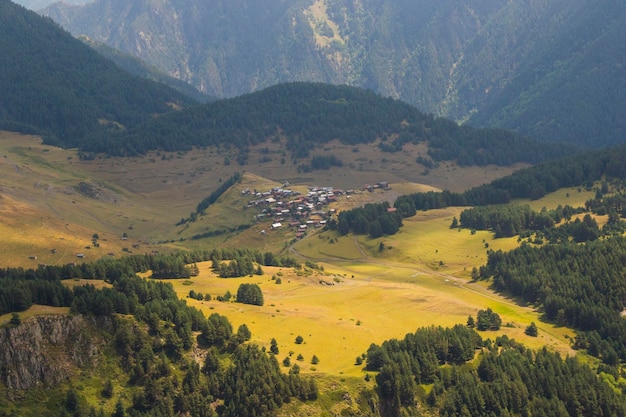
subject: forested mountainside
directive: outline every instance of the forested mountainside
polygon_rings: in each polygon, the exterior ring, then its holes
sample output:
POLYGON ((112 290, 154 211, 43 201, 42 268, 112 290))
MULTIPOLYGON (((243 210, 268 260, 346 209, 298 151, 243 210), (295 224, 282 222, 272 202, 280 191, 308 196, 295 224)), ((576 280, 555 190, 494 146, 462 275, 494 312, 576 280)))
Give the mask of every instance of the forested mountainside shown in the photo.
POLYGON ((411 103, 423 111, 482 126, 499 126, 547 141, 566 141, 595 146, 620 143, 624 140, 626 106, 624 69, 626 14, 626 4, 620 0, 556 0, 549 2, 529 2, 525 0, 459 0, 440 2, 428 0, 298 0, 279 2, 270 0, 212 1, 97 0, 82 7, 55 4, 42 11, 76 35, 83 34, 121 50, 129 52, 190 83, 210 95, 230 97, 254 91, 285 81, 315 81, 360 86, 411 103))
POLYGON ((399 152, 405 144, 427 142, 429 146, 428 156, 422 156, 419 162, 433 165, 440 161, 455 160, 461 165, 482 165, 493 164, 506 166, 519 162, 535 163, 573 152, 573 147, 551 144, 540 144, 535 140, 497 129, 477 129, 458 125, 446 119, 426 115, 402 101, 382 97, 370 91, 358 88, 317 83, 286 83, 232 99, 225 99, 165 115, 139 127, 110 134, 91 135, 80 141, 69 144, 87 151, 125 155, 132 155, 156 149, 172 151, 211 146, 235 147, 239 151, 238 163, 245 164, 250 146, 273 142, 283 142, 283 151, 288 151, 293 160, 308 157, 311 150, 318 148, 332 140, 338 140, 345 144, 354 145, 376 142, 382 152, 399 152))
POLYGON ((49 143, 63 145, 100 130, 116 130, 122 128, 130 128, 156 115, 165 113, 196 103, 193 99, 166 86, 130 75, 59 27, 53 22, 7 0, 0 0, 0 54, 2 58, 0 65, 0 128, 4 129, 43 134, 49 143))

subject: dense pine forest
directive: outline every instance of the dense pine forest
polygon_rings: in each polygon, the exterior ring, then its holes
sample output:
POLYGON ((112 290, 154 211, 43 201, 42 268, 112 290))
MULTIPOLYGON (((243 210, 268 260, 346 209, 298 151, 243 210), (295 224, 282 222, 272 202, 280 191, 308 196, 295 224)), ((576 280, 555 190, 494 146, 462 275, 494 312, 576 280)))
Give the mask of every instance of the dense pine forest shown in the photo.
POLYGON ((565 359, 557 354, 544 349, 534 352, 506 337, 499 337, 494 341, 489 339, 483 340, 477 332, 464 326, 459 325, 451 329, 433 328, 418 329, 415 333, 408 333, 403 340, 387 340, 379 346, 374 344, 367 351, 367 369, 379 372, 376 376, 377 390, 383 410, 383 415, 395 416, 406 415, 419 415, 424 403, 438 411, 439 416, 621 416, 626 415, 626 407, 619 395, 587 366, 580 363, 574 358, 565 359), (424 383, 433 384, 428 395, 418 386, 424 383))
POLYGON ((623 68, 626 45, 623 41, 626 22, 626 8, 623 0, 554 0, 547 2, 512 0, 467 1, 397 0, 350 0, 277 2, 273 0, 213 0, 209 5, 203 0, 172 1, 132 0, 122 3, 116 0, 95 0, 83 7, 73 7, 58 1, 44 12, 77 36, 83 34, 135 55, 215 96, 232 97, 256 91, 282 82, 311 81, 353 85, 406 101, 423 111, 480 126, 511 129, 544 142, 565 141, 592 147, 611 146, 622 142, 625 127, 626 102, 623 92, 626 86, 623 68))
MULTIPOLYGON (((70 306, 71 314, 110 317, 114 322, 113 333, 108 336, 118 364, 126 373, 125 389, 133 393, 131 400, 123 403, 119 399, 117 415, 154 416, 162 415, 227 416, 271 416, 283 404, 295 398, 305 401, 316 400, 318 389, 313 379, 301 378, 297 372, 282 373, 275 357, 267 354, 255 345, 244 344, 250 337, 250 332, 244 324, 235 332, 227 318, 215 313, 206 318, 201 312, 179 299, 169 283, 139 278, 136 272, 154 269, 174 273, 188 263, 203 260, 237 259, 241 256, 253 256, 255 260, 275 265, 283 265, 283 261, 272 254, 241 250, 211 250, 152 256, 131 256, 117 260, 103 260, 92 264, 40 267, 36 270, 10 269, 0 270, 1 293, 0 298, 2 313, 25 310, 34 302, 45 305, 70 306), (69 278, 105 279, 111 286, 97 290, 93 285, 77 286, 71 291, 59 280, 69 278), (195 345, 206 353, 203 366, 189 359, 188 354, 195 345), (136 322, 127 320, 131 314, 136 322), (216 408, 215 401, 222 404, 216 408)), ((76 391, 70 388, 61 410, 75 416, 104 415, 102 410, 83 404, 76 391)), ((262 305, 262 295, 257 287, 245 287, 237 294, 238 302, 262 305)), ((0 397, 0 415, 9 416, 8 407, 0 397)), ((110 398, 113 386, 110 381, 105 384, 103 395, 110 398)), ((4 381, 9 377, 7 369, 0 369, 0 380, 4 381)), ((286 265, 298 266, 293 260, 284 259, 286 265)), ((13 325, 20 325, 17 319, 13 325)))
POLYGON ((565 145, 543 144, 503 130, 462 127, 448 120, 423 114, 413 107, 400 101, 382 97, 369 91, 352 87, 310 83, 290 83, 271 87, 259 92, 232 99, 217 101, 164 116, 138 128, 112 135, 96 134, 73 144, 86 151, 125 155, 141 154, 156 149, 171 151, 191 149, 195 147, 217 146, 237 149, 245 154, 247 147, 265 142, 286 139, 286 148, 295 160, 308 156, 311 150, 332 140, 338 140, 345 144, 356 145, 378 141, 382 152, 400 152, 405 144, 427 142, 430 148, 428 161, 456 160, 460 165, 508 165, 518 162, 534 163, 573 153, 575 149, 565 145))
POLYGON ((605 364, 614 366, 626 359, 626 324, 621 316, 625 307, 626 297, 623 271, 626 266, 626 241, 622 236, 588 242, 584 246, 573 243, 535 247, 526 244, 515 250, 507 253, 497 252, 490 253, 487 265, 480 268, 480 278, 491 279, 495 290, 509 293, 522 301, 542 307, 546 320, 579 330, 574 346, 600 358, 605 364))
MULTIPOLYGON (((343 234, 351 232, 376 236, 395 234, 402 225, 401 219, 415 215, 418 210, 423 211, 454 206, 482 206, 506 204, 517 198, 538 199, 561 188, 570 187, 590 187, 597 181, 604 179, 621 179, 626 177, 626 146, 622 145, 604 150, 589 152, 555 160, 518 171, 510 175, 460 193, 455 193, 450 191, 417 193, 398 197, 392 206, 398 211, 390 212, 390 203, 371 204, 365 207, 360 207, 340 213, 338 219, 329 225, 343 234), (384 228, 373 225, 374 234, 370 233, 370 224, 377 222, 388 226, 384 228)), ((565 207, 558 213, 531 214, 522 208, 499 207, 489 212, 483 209, 465 212, 462 226, 478 229, 493 229, 500 236, 511 236, 523 230, 541 229, 552 226, 562 218, 564 214, 570 216, 579 210, 565 207), (495 223, 484 219, 490 217, 492 212, 497 214, 500 218, 517 219, 518 226, 513 226, 510 220, 505 227, 509 229, 497 231, 495 223)), ((605 215, 610 210, 622 214, 621 197, 616 196, 588 203, 590 208, 596 204, 605 215)))
POLYGON ((0 67, 0 129, 42 134, 47 143, 66 147, 76 146, 78 140, 101 130, 108 132, 135 126, 157 114, 161 114, 196 103, 193 99, 161 84, 130 75, 60 28, 49 19, 44 18, 17 5, 8 0, 0 0, 0 54, 3 58, 0 67))

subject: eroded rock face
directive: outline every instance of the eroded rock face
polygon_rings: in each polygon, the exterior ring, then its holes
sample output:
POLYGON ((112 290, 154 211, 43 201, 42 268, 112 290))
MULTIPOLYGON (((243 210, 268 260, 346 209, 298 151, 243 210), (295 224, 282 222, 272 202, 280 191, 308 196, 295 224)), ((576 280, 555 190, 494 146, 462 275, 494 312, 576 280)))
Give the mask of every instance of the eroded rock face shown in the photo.
POLYGON ((23 390, 38 386, 50 387, 70 377, 76 369, 94 365, 105 343, 98 330, 112 325, 111 320, 106 318, 89 318, 82 316, 38 316, 25 321, 15 328, 7 327, 0 329, 0 380, 9 390, 23 390))

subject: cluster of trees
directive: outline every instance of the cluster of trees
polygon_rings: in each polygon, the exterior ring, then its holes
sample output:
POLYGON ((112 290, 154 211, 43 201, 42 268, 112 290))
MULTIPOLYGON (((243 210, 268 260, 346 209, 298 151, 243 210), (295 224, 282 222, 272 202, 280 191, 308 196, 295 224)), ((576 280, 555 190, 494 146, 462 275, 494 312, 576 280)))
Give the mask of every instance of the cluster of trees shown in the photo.
POLYGON ((588 200, 585 204, 586 209, 598 215, 611 215, 612 213, 622 218, 626 217, 626 194, 622 189, 618 192, 607 195, 600 190, 599 191, 595 198, 588 200))
POLYGON ((524 301, 541 307, 547 320, 572 327, 578 330, 575 346, 586 349, 590 354, 600 357, 606 364, 613 365, 620 360, 626 360, 626 324, 621 316, 626 298, 626 280, 623 271, 626 266, 626 237, 615 237, 588 242, 582 246, 574 243, 536 247, 524 244, 520 247, 507 253, 499 251, 489 253, 487 264, 480 268, 480 277, 484 279, 492 278, 494 290, 510 293, 524 301))
POLYGON ((251 257, 245 256, 241 256, 229 261, 219 261, 213 264, 213 268, 219 276, 223 278, 240 277, 256 274, 257 275, 262 275, 263 271, 260 265, 255 266, 251 257))
POLYGON ((262 306, 264 304, 264 300, 262 292, 260 288, 257 284, 253 284, 243 283, 238 288, 236 297, 236 301, 240 303, 262 306))
POLYGON ((144 302, 156 293, 172 292, 168 296, 173 295, 173 290, 165 290, 161 283, 155 283, 157 289, 151 289, 149 281, 129 282, 128 277, 140 272, 152 271, 153 278, 184 278, 193 275, 195 269, 188 266, 200 262, 212 260, 214 265, 228 265, 233 271, 238 264, 237 275, 224 276, 243 276, 253 274, 262 274, 261 265, 268 266, 301 267, 294 258, 278 256, 272 253, 246 249, 215 248, 176 252, 169 254, 156 254, 134 255, 116 259, 104 258, 92 263, 70 264, 60 266, 42 265, 35 269, 9 268, 0 269, 0 314, 27 310, 33 303, 54 306, 73 306, 76 312, 107 315, 116 312, 126 314, 135 312, 137 304, 144 302), (88 287, 77 287, 72 291, 62 284, 60 280, 77 278, 106 280, 115 287, 122 286, 123 292, 109 289, 98 290, 88 287), (137 293, 129 297, 122 295, 126 292, 137 293))
POLYGON ((17 277, 13 278, 4 277, 0 279, 0 315, 27 310, 34 304, 39 304, 53 306, 69 306, 72 301, 72 291, 57 281, 51 281, 40 279, 22 279, 17 277))
POLYGON ((390 209, 389 202, 373 203, 367 204, 363 207, 359 207, 349 210, 339 212, 337 222, 329 222, 329 228, 338 230, 340 234, 344 235, 350 232, 357 234, 367 234, 373 238, 376 238, 385 235, 392 235, 397 233, 402 224, 402 215, 398 212, 390 209))
POLYGON ((343 166, 343 162, 338 158, 334 155, 316 155, 311 158, 310 166, 309 164, 304 164, 299 167, 299 169, 305 172, 309 172, 313 170, 327 170, 333 167, 339 167, 343 166))
POLYGON ((537 212, 533 210, 527 205, 498 205, 496 206, 488 206, 476 207, 464 210, 459 217, 461 227, 479 230, 493 230, 496 237, 511 237, 529 231, 543 230, 552 228, 564 219, 569 221, 573 215, 584 211, 580 208, 576 209, 568 205, 564 207, 560 206, 553 210, 544 210, 537 212))
POLYGON ((551 352, 544 348, 536 352, 527 349, 511 340, 504 337, 496 339, 496 343, 485 342, 486 347, 482 351, 478 365, 454 366, 441 369, 441 377, 434 385, 426 400, 427 404, 439 410, 439 415, 443 417, 462 416, 508 416, 521 415, 546 416, 599 415, 622 416, 626 415, 626 406, 618 394, 586 365, 582 364, 575 358, 561 358, 559 354, 551 352))
POLYGON ((367 352, 366 369, 372 371, 378 371, 376 378, 378 394, 384 410, 383 415, 401 415, 400 409, 414 407, 418 398, 418 385, 434 383, 439 377, 441 364, 462 364, 472 359, 481 342, 480 336, 473 330, 461 325, 457 325, 451 329, 446 329, 439 327, 432 327, 419 329, 414 333, 408 333, 403 340, 389 340, 384 342, 379 346, 372 343, 367 352))
POLYGON ((416 384, 426 384, 434 382, 438 375, 440 365, 449 364, 461 364, 473 358, 477 349, 481 346, 481 338, 474 330, 462 325, 457 325, 452 328, 432 327, 420 328, 414 333, 409 333, 401 341, 396 339, 385 341, 381 345, 371 344, 367 352, 366 370, 373 371, 383 371, 386 364, 390 361, 398 360, 407 361, 404 372, 413 372, 412 378, 416 384))
POLYGON ((476 326, 477 330, 485 331, 486 330, 499 330, 501 326, 502 321, 499 315, 493 311, 489 307, 485 310, 479 310, 477 314, 476 326))
POLYGON ((626 405, 619 395, 587 366, 572 358, 562 359, 559 354, 543 349, 537 352, 529 350, 505 336, 496 338, 495 342, 484 340, 473 330, 459 324, 450 329, 434 327, 420 329, 401 340, 389 340, 380 345, 371 345, 367 353, 366 370, 378 371, 376 380, 382 415, 421 415, 425 411, 419 407, 427 406, 441 416, 485 416, 540 415, 558 416, 579 415, 601 415, 626 416, 626 405), (431 392, 427 396, 418 384, 433 383, 431 392))
MULTIPOLYGON (((514 198, 526 198, 537 199, 548 193, 563 187, 578 187, 584 184, 588 187, 602 178, 626 178, 626 144, 606 150, 596 151, 564 158, 518 171, 511 175, 461 193, 456 193, 448 191, 415 193, 398 197, 393 206, 396 210, 398 228, 402 226, 401 219, 415 215, 418 210, 427 210, 443 208, 450 206, 477 206, 500 205, 508 203, 514 198)), ((486 228, 495 228, 500 223, 499 232, 503 236, 511 236, 526 229, 535 230, 548 226, 574 214, 570 207, 564 207, 549 214, 550 220, 545 213, 532 214, 528 209, 510 207, 478 209, 465 213, 463 226, 479 229, 486 228)), ((389 207, 387 202, 370 205, 368 209, 358 208, 340 213, 336 222, 328 225, 344 234, 351 232, 362 234, 369 233, 369 224, 377 217, 371 213, 381 213, 389 207)), ((617 207, 611 211, 616 212, 618 207, 622 212, 618 197, 611 201, 617 207)), ((392 234, 398 231, 390 228, 382 234, 392 234)), ((616 224, 618 215, 614 215, 612 224, 616 224)))

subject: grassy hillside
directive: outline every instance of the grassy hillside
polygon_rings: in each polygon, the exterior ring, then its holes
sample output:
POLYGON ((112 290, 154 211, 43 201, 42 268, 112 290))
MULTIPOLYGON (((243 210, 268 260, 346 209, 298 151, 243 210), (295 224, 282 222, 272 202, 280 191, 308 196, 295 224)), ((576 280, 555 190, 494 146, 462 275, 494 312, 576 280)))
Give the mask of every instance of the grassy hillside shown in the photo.
MULTIPOLYGON (((256 172, 244 172, 241 180, 223 194, 194 222, 174 225, 241 167, 224 164, 225 154, 213 149, 187 153, 154 153, 145 157, 78 160, 76 153, 40 144, 40 139, 4 133, 0 139, 0 169, 3 174, 0 190, 4 247, 0 261, 4 265, 32 267, 39 263, 58 264, 77 261, 76 252, 86 252, 87 260, 115 255, 170 252, 173 248, 255 248, 291 256, 310 264, 301 268, 263 266, 263 274, 229 279, 217 277, 209 262, 197 262, 198 276, 169 280, 178 296, 207 315, 218 313, 227 317, 235 329, 243 323, 253 332, 251 342, 270 349, 272 338, 277 340, 279 369, 289 372, 282 362, 288 356, 304 376, 315 378, 321 391, 318 400, 305 403, 294 401, 282 409, 282 413, 318 415, 346 412, 372 415, 374 375, 355 363, 372 343, 381 344, 388 339, 401 339, 421 326, 465 324, 469 316, 489 307, 501 316, 503 326, 499 330, 480 332, 481 337, 493 340, 506 334, 533 349, 543 348, 594 363, 594 359, 572 350, 571 343, 576 334, 569 328, 541 321, 543 312, 534 306, 517 304, 516 300, 493 292, 486 281, 471 281, 472 270, 486 264, 489 250, 509 251, 521 245, 517 238, 494 238, 493 232, 449 228, 453 217, 459 217, 462 208, 455 207, 421 212, 407 219, 398 234, 372 239, 363 236, 343 235, 320 228, 310 230, 305 238, 293 243, 294 232, 286 229, 269 231, 270 220, 255 223, 241 234, 230 233, 193 241, 192 235, 250 220, 253 210, 242 208, 250 198, 245 189, 268 190, 290 181, 289 187, 305 193, 309 184, 334 186, 331 172, 299 174, 296 166, 284 164, 279 179, 262 175, 273 170, 261 163, 250 167, 256 172), (258 284, 264 295, 263 307, 216 300, 228 291, 235 295, 240 284, 258 284), (187 297, 192 289, 213 299, 200 301, 187 297), (538 327, 538 337, 527 336, 525 330, 533 321, 538 327), (347 392, 354 401, 344 401, 347 392), (320 363, 311 363, 315 354, 320 363), (363 380, 370 373, 370 382, 363 380)), ((463 180, 466 188, 505 173, 504 167, 482 170, 445 164, 426 175, 410 174, 433 185, 406 180, 391 184, 391 190, 361 191, 359 186, 365 178, 377 179, 390 163, 401 172, 400 152, 386 165, 371 152, 372 164, 364 161, 362 168, 345 169, 341 187, 357 189, 349 197, 343 196, 330 206, 342 211, 364 203, 394 200, 398 195, 443 188, 448 181, 463 180)), ((59 410, 69 389, 74 389, 82 401, 113 413, 119 398, 126 407, 140 407, 128 396, 144 392, 144 387, 134 385, 115 355, 107 353, 106 360, 97 366, 98 377, 88 372, 54 389, 33 391, 39 402, 59 410), (104 398, 102 375, 115 381, 113 398, 104 398)), ((576 187, 558 190, 532 202, 534 209, 553 208, 559 204, 582 205, 596 193, 576 187)), ((35 306, 19 315, 26 322, 34 315, 66 314, 68 309, 35 306)), ((182 381, 190 368, 172 360, 170 371, 182 381)), ((7 409, 28 410, 23 400, 0 400, 7 409)), ((356 152, 335 142, 328 145, 362 159, 368 148, 356 152)), ((203 350, 190 350, 183 358, 203 361, 203 350)), ((85 282, 70 279, 64 284, 73 288, 85 282)), ((157 323, 164 331, 171 326, 165 318, 157 323)), ((111 286, 101 281, 92 281, 98 288, 111 286)), ((7 323, 13 316, 0 316, 0 323, 7 323)), ((514 203, 527 204, 529 200, 518 200, 514 203)), ((431 384, 419 388, 430 391, 431 384)))
MULTIPOLYGON (((266 247, 252 230, 236 238, 230 235, 196 241, 189 240, 194 235, 252 221, 252 213, 244 212, 243 207, 249 199, 240 193, 245 188, 269 189, 284 182, 306 185, 329 185, 346 189, 360 189, 364 184, 385 180, 398 183, 397 190, 390 192, 389 199, 404 191, 423 189, 412 185, 426 180, 442 189, 450 186, 467 188, 510 173, 515 167, 462 168, 450 163, 430 171, 428 176, 421 175, 424 168, 416 164, 410 154, 397 153, 382 161, 376 146, 362 146, 358 153, 353 152, 354 147, 335 143, 330 144, 331 149, 346 162, 346 167, 302 173, 292 163, 282 164, 276 155, 270 162, 250 161, 242 185, 223 197, 232 205, 218 204, 196 222, 186 227, 176 226, 177 222, 194 211, 198 203, 217 189, 220 184, 242 168, 235 164, 224 165, 224 157, 236 158, 235 151, 220 151, 214 148, 186 153, 152 153, 144 157, 128 158, 101 158, 88 161, 79 159, 76 150, 65 150, 42 144, 39 137, 0 132, 0 210, 3 214, 1 225, 5 243, 0 250, 0 264, 9 266, 35 266, 40 263, 59 264, 77 261, 76 254, 83 253, 89 261, 109 254, 140 253, 162 250, 175 244, 185 246, 223 244, 225 238, 232 239, 233 245, 266 247), (91 246, 94 233, 99 235, 99 247, 91 246), (240 212, 237 223, 230 217, 236 212, 240 212), (120 240, 125 232, 128 240, 120 240), (188 239, 180 244, 180 237, 188 239)), ((258 148, 253 147, 250 152, 259 154, 258 148)))

